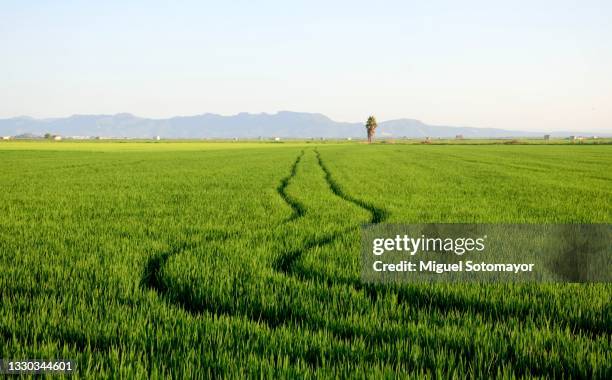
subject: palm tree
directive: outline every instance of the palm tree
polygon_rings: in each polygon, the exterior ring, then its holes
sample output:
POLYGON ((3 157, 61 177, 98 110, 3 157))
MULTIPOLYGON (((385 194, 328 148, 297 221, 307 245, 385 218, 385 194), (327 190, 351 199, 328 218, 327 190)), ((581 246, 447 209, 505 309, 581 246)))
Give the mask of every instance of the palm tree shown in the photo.
POLYGON ((374 116, 369 116, 368 118, 365 126, 367 130, 368 143, 371 143, 375 133, 376 127, 377 129, 377 124, 376 120, 374 116))

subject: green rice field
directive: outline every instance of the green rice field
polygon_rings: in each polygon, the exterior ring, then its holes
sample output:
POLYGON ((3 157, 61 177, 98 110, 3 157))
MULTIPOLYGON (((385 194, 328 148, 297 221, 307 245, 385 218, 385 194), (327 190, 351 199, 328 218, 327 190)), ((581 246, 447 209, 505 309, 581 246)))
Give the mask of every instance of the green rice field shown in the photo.
POLYGON ((0 142, 0 358, 73 359, 77 365, 77 375, 84 378, 261 378, 532 377, 612 378, 612 284, 365 284, 360 281, 360 226, 365 223, 612 223, 612 145, 421 145, 344 143, 66 142, 0 142))

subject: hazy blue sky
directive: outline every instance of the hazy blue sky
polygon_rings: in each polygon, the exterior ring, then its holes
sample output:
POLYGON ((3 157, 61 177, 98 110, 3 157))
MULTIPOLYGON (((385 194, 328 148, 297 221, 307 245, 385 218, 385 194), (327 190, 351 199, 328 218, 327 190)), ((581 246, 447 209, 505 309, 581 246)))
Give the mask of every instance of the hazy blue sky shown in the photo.
POLYGON ((408 117, 439 124, 522 129, 612 130, 612 1, 329 1, 56 1, 0 1, 0 117, 27 115, 38 117, 66 116, 77 113, 106 113, 129 112, 149 118, 203 113, 274 112, 281 110, 320 112, 340 121, 361 121, 372 112, 381 120, 408 117))

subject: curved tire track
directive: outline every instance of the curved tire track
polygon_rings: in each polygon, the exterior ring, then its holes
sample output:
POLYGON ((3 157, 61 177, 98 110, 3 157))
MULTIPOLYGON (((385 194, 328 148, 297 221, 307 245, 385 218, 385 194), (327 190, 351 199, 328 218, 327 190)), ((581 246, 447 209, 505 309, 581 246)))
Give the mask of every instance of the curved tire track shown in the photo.
MULTIPOLYGON (((147 260, 141 282, 142 285, 156 292, 170 303, 178 306, 191 313, 197 314, 205 312, 230 316, 245 315, 255 322, 264 323, 272 328, 289 323, 291 318, 286 321, 280 320, 277 315, 249 315, 249 313, 237 313, 233 308, 226 305, 215 305, 205 300, 193 304, 188 294, 174 294, 174 298, 168 295, 169 290, 163 280, 163 270, 169 259, 199 245, 193 242, 182 242, 168 251, 153 255, 147 260)), ((303 281, 308 279, 294 270, 295 265, 306 252, 316 247, 322 247, 332 243, 344 234, 352 230, 352 227, 348 229, 309 240, 299 248, 282 253, 272 264, 273 269, 282 275, 293 276, 303 281)), ((303 217, 306 213, 306 209, 302 204, 287 193, 287 188, 297 173, 297 169, 305 153, 302 151, 295 160, 288 175, 282 179, 276 191, 292 210, 293 214, 281 223, 286 224, 303 217)), ((319 164, 325 173, 326 180, 335 194, 356 204, 363 208, 366 203, 347 196, 333 180, 330 173, 323 165, 317 150, 315 150, 319 164)), ((379 209, 370 206, 367 210, 372 210, 372 220, 380 220, 382 215, 387 215, 379 209)), ((346 283, 357 289, 361 288, 360 283, 346 283)), ((206 237, 203 242, 212 241, 215 237, 206 237)), ((287 310, 286 315, 291 316, 293 311, 287 310)), ((326 281, 328 286, 332 285, 334 281, 326 281)), ((230 236, 223 236, 222 240, 228 239, 230 236)))
POLYGON ((330 171, 326 166, 321 158, 319 151, 315 149, 315 151, 319 165, 325 174, 325 177, 328 184, 333 193, 337 196, 366 210, 371 214, 371 218, 370 223, 375 224, 381 223, 386 221, 389 215, 387 211, 363 200, 355 198, 352 196, 344 192, 340 186, 333 178, 330 171))
POLYGON ((300 202, 289 196, 286 190, 292 178, 296 176, 297 172, 297 168, 301 160, 304 155, 304 151, 302 150, 300 155, 296 159, 291 168, 290 174, 282 179, 278 187, 277 186, 277 191, 283 200, 292 208, 293 214, 287 221, 288 222, 294 220, 303 216, 306 211, 304 207, 300 202))
MULTIPOLYGON (((235 312, 231 308, 223 305, 214 305, 204 300, 195 304, 190 301, 191 297, 185 294, 175 294, 173 298, 168 295, 169 290, 163 280, 163 270, 169 259, 174 256, 182 253, 188 249, 195 248, 198 244, 183 241, 172 249, 164 252, 152 255, 146 262, 141 281, 142 286, 154 291, 168 302, 176 305, 193 314, 198 314, 207 311, 217 315, 221 314, 229 316, 242 315, 235 312)), ((288 175, 281 179, 280 183, 276 190, 280 196, 292 210, 292 215, 281 223, 286 224, 305 216, 306 208, 298 201, 290 196, 286 190, 290 183, 297 173, 297 168, 304 154, 303 149, 294 162, 288 175)), ((276 271, 287 275, 292 273, 292 269, 295 263, 302 255, 306 251, 315 247, 330 243, 338 237, 331 235, 308 242, 301 248, 283 254, 273 263, 273 267, 276 271)), ((277 316, 253 315, 242 313, 258 324, 262 322, 272 328, 285 324, 277 316)), ((210 242, 215 239, 211 237, 206 237, 203 242, 210 242)), ((221 240, 226 240, 230 236, 223 236, 221 240)), ((288 315, 292 314, 288 310, 288 315)))
MULTIPOLYGON (((393 336, 371 337, 365 332, 353 330, 349 325, 331 329, 325 321, 313 320, 290 309, 272 313, 261 310, 243 311, 232 305, 216 304, 204 299, 194 303, 189 294, 180 294, 173 298, 167 294, 169 290, 165 285, 162 277, 164 266, 170 258, 198 245, 184 242, 171 250, 151 257, 147 262, 142 282, 148 288, 154 290, 169 302, 176 305, 193 314, 208 312, 217 315, 224 315, 230 317, 245 317, 256 323, 261 323, 273 329, 283 326, 307 322, 308 330, 317 330, 326 329, 340 339, 369 338, 375 342, 393 340, 393 336)), ((272 264, 273 269, 283 275, 295 277, 301 281, 324 278, 318 273, 307 274, 295 270, 295 265, 306 252, 316 247, 322 247, 332 243, 354 228, 341 231, 308 241, 300 248, 283 253, 272 264)), ((372 204, 347 194, 335 180, 321 157, 320 153, 315 149, 318 164, 325 175, 325 179, 331 190, 338 197, 368 211, 371 216, 369 222, 375 224, 385 222, 389 215, 387 211, 372 204)), ((306 213, 305 207, 287 193, 287 189, 297 172, 298 167, 304 155, 303 150, 293 163, 289 175, 283 178, 277 188, 277 192, 293 211, 292 215, 280 223, 286 224, 303 217, 306 213)), ((393 290, 372 284, 365 284, 358 280, 353 281, 326 279, 324 286, 343 284, 364 292, 374 303, 380 295, 393 290)), ((432 306, 441 310, 465 309, 461 305, 455 304, 450 305, 433 303, 430 295, 412 291, 403 292, 396 289, 402 302, 410 301, 432 306)), ((315 367, 321 364, 318 360, 306 360, 315 367)), ((293 359, 304 360, 304 357, 297 356, 293 359)), ((438 337, 438 342, 444 342, 443 337, 438 337)), ((495 315, 490 315, 491 319, 495 321, 495 315)), ((445 344, 451 345, 452 341, 445 344)))

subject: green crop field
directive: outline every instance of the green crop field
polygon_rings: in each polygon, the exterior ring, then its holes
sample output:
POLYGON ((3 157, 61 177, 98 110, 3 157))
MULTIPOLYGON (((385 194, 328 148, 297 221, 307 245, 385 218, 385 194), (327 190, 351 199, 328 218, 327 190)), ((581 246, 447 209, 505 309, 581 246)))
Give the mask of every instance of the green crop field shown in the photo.
POLYGON ((612 223, 612 145, 441 145, 280 143, 4 142, 0 146, 0 358, 74 359, 81 377, 165 378, 254 377, 514 377, 612 378, 612 284, 480 284, 373 285, 360 282, 360 227, 363 223, 494 222, 539 223, 612 223))

